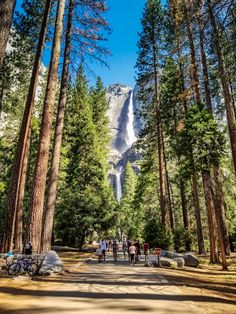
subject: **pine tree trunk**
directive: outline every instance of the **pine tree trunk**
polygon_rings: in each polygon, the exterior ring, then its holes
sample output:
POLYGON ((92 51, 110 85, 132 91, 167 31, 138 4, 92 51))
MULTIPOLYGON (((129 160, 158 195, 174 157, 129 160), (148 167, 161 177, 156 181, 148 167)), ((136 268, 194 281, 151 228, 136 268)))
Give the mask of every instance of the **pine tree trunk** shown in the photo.
POLYGON ((198 245, 198 253, 200 254, 204 254, 206 253, 205 249, 203 233, 202 228, 201 217, 201 213, 199 199, 199 195, 197 182, 197 178, 195 172, 192 177, 192 188, 194 205, 195 213, 197 237, 198 245))
POLYGON ((58 4, 54 35, 52 51, 48 76, 47 83, 41 126, 40 133, 40 138, 35 169, 33 181, 33 185, 30 210, 30 218, 28 238, 32 245, 35 252, 40 252, 41 243, 42 221, 44 198, 48 165, 51 130, 52 126, 53 110, 55 99, 57 83, 58 67, 59 62, 63 22, 63 17, 65 5, 65 0, 59 0, 58 4))
POLYGON ((195 98, 197 103, 201 103, 200 83, 199 81, 197 65, 196 59, 195 48, 194 43, 192 26, 190 22, 188 7, 188 3, 186 6, 186 0, 184 0, 184 13, 186 21, 188 36, 189 45, 190 49, 191 59, 191 67, 190 72, 192 79, 192 85, 191 83, 194 93, 195 91, 195 98))
POLYGON ((49 185, 46 202, 43 215, 43 228, 41 246, 41 250, 44 252, 48 252, 51 247, 51 242, 52 236, 54 215, 56 199, 58 179, 59 168, 60 154, 62 139, 63 132, 65 111, 67 96, 68 87, 69 67, 70 58, 71 42, 72 21, 73 15, 74 4, 74 0, 70 0, 69 7, 68 23, 67 28, 64 58, 62 77, 59 100, 58 107, 57 117, 55 130, 53 151, 52 156, 52 160, 50 172, 49 185))
POLYGON ((224 57, 220 42, 218 29, 214 14, 212 7, 212 3, 211 0, 207 0, 208 8, 209 15, 213 32, 213 39, 214 47, 218 60, 220 74, 220 78, 222 86, 224 99, 226 110, 229 131, 231 146, 233 160, 235 172, 236 175, 236 122, 234 112, 232 97, 227 73, 225 65, 224 57))
POLYGON ((0 91, 0 118, 1 118, 3 110, 3 102, 4 92, 4 88, 3 83, 2 83, 0 91))
POLYGON ((25 188, 27 173, 28 159, 30 146, 31 130, 31 123, 29 129, 28 138, 26 144, 25 152, 23 160, 21 178, 19 187, 19 191, 16 210, 15 231, 14 240, 14 244, 15 250, 22 252, 23 250, 23 204, 24 200, 25 188))
POLYGON ((172 201, 172 196, 171 183, 168 171, 167 162, 165 151, 165 145, 163 133, 162 131, 162 137, 163 147, 164 157, 165 173, 166 187, 168 203, 169 211, 170 226, 173 231, 175 229, 174 204, 172 201))
POLYGON ((188 232, 188 236, 185 241, 185 243, 186 251, 189 252, 191 251, 191 245, 189 237, 189 223, 187 207, 186 196, 185 191, 185 187, 183 182, 181 182, 180 185, 181 203, 182 211, 183 221, 184 229, 188 232))
POLYGON ((12 20, 14 12, 16 1, 17 0, 1 0, 0 3, 0 72, 2 67, 5 54, 8 40, 12 23, 12 20))
MULTIPOLYGON (((229 242, 229 238, 226 223, 224 208, 224 199, 222 183, 220 175, 220 167, 217 165, 215 165, 214 168, 215 189, 215 208, 217 220, 218 229, 219 237, 219 241, 222 241, 221 246, 221 250, 223 250, 224 251, 226 255, 230 255, 229 242)), ((226 264, 226 261, 223 261, 223 256, 222 256, 222 265, 224 269, 225 265, 223 265, 223 263, 226 264)))
POLYGON ((202 179, 204 191, 206 207, 207 208, 208 222, 209 229, 210 249, 210 263, 214 264, 218 262, 218 257, 216 247, 215 226, 215 217, 214 198, 214 194, 212 189, 212 185, 210 173, 208 170, 204 170, 203 172, 202 170, 202 179))
MULTIPOLYGON (((200 206, 198 188, 196 174, 194 173, 192 177, 192 190, 193 200, 195 215, 197 230, 198 253, 201 254, 205 254, 205 249, 203 233, 201 219, 201 210, 200 206)), ((184 79, 183 66, 181 61, 180 40, 178 35, 177 45, 178 59, 180 72, 180 76, 182 92, 186 91, 185 90, 185 84, 184 79)), ((188 111, 187 104, 186 100, 183 100, 183 108, 185 116, 187 116, 188 111)), ((195 168, 194 161, 192 157, 190 157, 192 158, 191 162, 193 166, 194 170, 195 168)), ((191 156, 192 156, 192 152, 191 151, 191 156)))
MULTIPOLYGON (((213 170, 214 168, 215 195, 214 193, 215 199, 215 212, 216 218, 219 237, 220 237, 222 238, 224 250, 226 254, 230 254, 229 247, 228 236, 226 224, 225 220, 224 203, 224 197, 222 183, 220 179, 220 169, 219 164, 215 164, 213 170), (221 237, 220 234, 224 236, 221 237)), ((209 83, 209 78, 207 60, 205 49, 205 37, 203 25, 201 15, 202 0, 200 0, 198 4, 199 10, 197 14, 197 19, 200 37, 200 44, 201 56, 202 66, 204 81, 204 86, 206 101, 206 107, 214 120, 213 111, 211 97, 211 93, 209 83)), ((226 261, 223 261, 224 266, 225 268, 226 261)))
POLYGON ((15 221, 20 187, 20 182, 24 183, 21 179, 21 175, 23 170, 23 164, 27 165, 27 160, 24 158, 28 158, 27 154, 25 154, 28 139, 30 132, 31 121, 35 98, 36 90, 38 82, 40 63, 42 53, 45 40, 46 31, 48 22, 50 9, 52 0, 48 0, 45 5, 44 16, 38 42, 37 50, 34 62, 28 94, 21 126, 12 172, 8 195, 8 199, 7 206, 5 214, 4 229, 3 244, 3 250, 6 252, 12 249, 14 234, 15 221))
MULTIPOLYGON (((215 225, 215 209, 214 196, 210 172, 209 170, 203 170, 202 173, 202 179, 204 191, 205 199, 205 205, 207 210, 209 230, 210 246, 210 263, 218 263, 218 256, 216 253, 216 248, 215 225)), ((196 60, 195 46, 194 44, 192 28, 189 17, 189 13, 185 1, 185 16, 187 25, 189 44, 191 54, 191 58, 192 72, 193 81, 192 85, 194 89, 196 102, 201 104, 201 96, 199 78, 197 65, 196 60)), ((201 161, 206 168, 209 169, 209 166, 206 160, 201 161)))
POLYGON ((157 49, 155 45, 155 41, 154 40, 153 49, 153 60, 154 78, 155 82, 154 83, 154 89, 156 105, 155 107, 156 115, 156 123, 157 141, 158 157, 159 173, 160 195, 160 199, 161 219, 161 223, 166 226, 167 211, 166 206, 166 193, 165 172, 164 151, 164 146, 162 134, 161 118, 160 103, 158 87, 158 82, 157 75, 158 77, 157 62, 157 49))

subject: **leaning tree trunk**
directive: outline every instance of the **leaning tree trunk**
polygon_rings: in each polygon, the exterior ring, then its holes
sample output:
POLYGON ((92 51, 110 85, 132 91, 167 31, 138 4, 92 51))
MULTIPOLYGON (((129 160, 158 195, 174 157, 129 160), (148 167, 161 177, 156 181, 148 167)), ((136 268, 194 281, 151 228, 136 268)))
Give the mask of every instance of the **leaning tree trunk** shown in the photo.
POLYGON ((27 163, 28 155, 26 152, 27 142, 29 138, 32 115, 34 105, 36 90, 38 82, 40 63, 42 53, 45 40, 46 31, 48 22, 50 9, 52 0, 47 0, 45 7, 44 16, 41 29, 39 36, 39 39, 33 67, 29 89, 23 117, 19 136, 11 178, 10 183, 7 206, 5 216, 4 227, 3 246, 3 250, 6 252, 12 249, 14 234, 15 230, 14 229, 19 196, 20 186, 23 181, 21 176, 23 171, 23 164, 27 167, 27 163))
POLYGON ((15 228, 14 241, 14 246, 15 250, 22 252, 23 248, 23 206, 25 190, 26 179, 27 175, 28 157, 30 148, 31 128, 31 123, 29 127, 28 138, 26 144, 24 157, 23 160, 21 176, 19 187, 19 191, 16 210, 15 228))
POLYGON ((219 69, 220 73, 220 78, 223 91, 223 95, 225 104, 226 111, 230 138, 232 154, 234 166, 235 174, 236 176, 236 123, 231 92, 227 73, 225 65, 224 57, 222 48, 220 44, 219 35, 218 29, 214 14, 212 7, 212 3, 211 0, 207 0, 208 8, 209 15, 213 32, 213 42, 215 51, 218 58, 219 69))
MULTIPOLYGON (((222 183, 220 179, 220 168, 218 163, 214 165, 213 171, 214 169, 215 197, 215 212, 218 231, 219 237, 223 240, 220 240, 221 248, 224 252, 228 254, 230 253, 229 249, 229 245, 227 229, 225 220, 224 203, 224 197, 222 183)), ((197 19, 199 31, 200 39, 200 48, 201 54, 202 68, 204 80, 204 86, 206 101, 206 107, 214 120, 213 111, 211 97, 211 93, 209 83, 209 78, 207 60, 205 49, 205 37, 203 24, 201 14, 202 0, 198 1, 199 12, 198 10, 197 14, 197 19)), ((222 265, 225 270, 226 263, 225 256, 222 256, 222 265)))
POLYGON ((47 83, 41 126, 40 133, 40 138, 35 169, 34 175, 30 209, 30 215, 28 235, 28 239, 32 244, 34 251, 39 253, 41 245, 42 220, 44 200, 48 164, 51 130, 52 126, 53 110, 55 99, 57 83, 58 68, 60 53, 61 42, 63 23, 63 17, 65 5, 65 0, 59 0, 58 3, 56 20, 52 51, 48 76, 47 83))
POLYGON ((0 72, 2 67, 5 54, 8 40, 10 32, 12 21, 14 11, 16 2, 16 0, 1 0, 0 3, 0 72))
POLYGON ((52 236, 54 215, 56 199, 59 169, 60 153, 63 132, 65 111, 66 104, 67 98, 68 85, 69 69, 70 56, 71 44, 71 39, 72 23, 74 4, 74 0, 70 0, 69 7, 68 23, 67 28, 64 58, 62 77, 59 100, 58 107, 57 117, 55 130, 53 151, 52 156, 52 160, 50 172, 49 183, 46 202, 43 215, 43 227, 41 245, 41 250, 44 252, 50 251, 52 236))

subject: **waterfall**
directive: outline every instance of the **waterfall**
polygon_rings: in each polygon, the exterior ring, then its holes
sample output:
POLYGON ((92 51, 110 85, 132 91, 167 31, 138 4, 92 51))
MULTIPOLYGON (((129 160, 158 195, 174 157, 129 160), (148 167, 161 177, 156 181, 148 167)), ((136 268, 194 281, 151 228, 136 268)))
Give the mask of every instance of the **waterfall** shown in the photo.
POLYGON ((119 167, 119 170, 117 174, 116 175, 116 196, 118 201, 120 201, 120 200, 122 196, 122 188, 121 177, 122 171, 122 167, 123 166, 119 167))
POLYGON ((133 94, 133 90, 132 90, 130 95, 128 111, 128 115, 127 132, 128 137, 127 144, 130 148, 132 145, 137 139, 135 135, 134 128, 134 117, 133 94))

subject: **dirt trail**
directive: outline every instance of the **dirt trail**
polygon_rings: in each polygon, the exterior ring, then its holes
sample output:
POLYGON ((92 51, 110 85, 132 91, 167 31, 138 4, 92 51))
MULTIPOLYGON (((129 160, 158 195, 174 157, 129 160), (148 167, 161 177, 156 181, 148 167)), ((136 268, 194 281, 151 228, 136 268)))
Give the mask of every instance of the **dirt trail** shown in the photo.
MULTIPOLYGON (((30 280, 26 277, 19 277, 18 279, 4 278, 0 278, 0 313, 35 314, 53 313, 68 314, 83 313, 88 314, 93 313, 100 314, 117 313, 121 314, 126 313, 156 313, 160 314, 165 313, 169 314, 174 313, 204 313, 203 308, 199 307, 199 302, 207 302, 207 296, 203 294, 191 295, 187 293, 183 293, 181 288, 169 282, 166 275, 162 276, 156 268, 147 268, 141 263, 133 267, 120 257, 120 262, 114 263, 110 256, 105 263, 98 264, 96 260, 84 265, 78 271, 74 268, 68 273, 62 276, 48 277, 40 277, 30 280)), ((236 301, 229 300, 230 306, 235 306, 235 311, 231 313, 236 313, 236 301)), ((211 302, 221 302, 219 295, 218 299, 211 296, 211 302)), ((232 312, 224 312, 228 314, 232 312)))

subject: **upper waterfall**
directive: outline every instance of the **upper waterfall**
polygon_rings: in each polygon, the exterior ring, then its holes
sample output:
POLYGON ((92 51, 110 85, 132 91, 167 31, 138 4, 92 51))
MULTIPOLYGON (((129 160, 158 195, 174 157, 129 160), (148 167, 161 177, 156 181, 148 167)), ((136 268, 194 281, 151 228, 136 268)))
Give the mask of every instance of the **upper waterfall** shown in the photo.
POLYGON ((127 131, 127 144, 130 148, 137 139, 135 135, 134 124, 134 99, 133 95, 134 95, 133 89, 130 94, 129 104, 128 109, 128 120, 126 129, 127 131))

